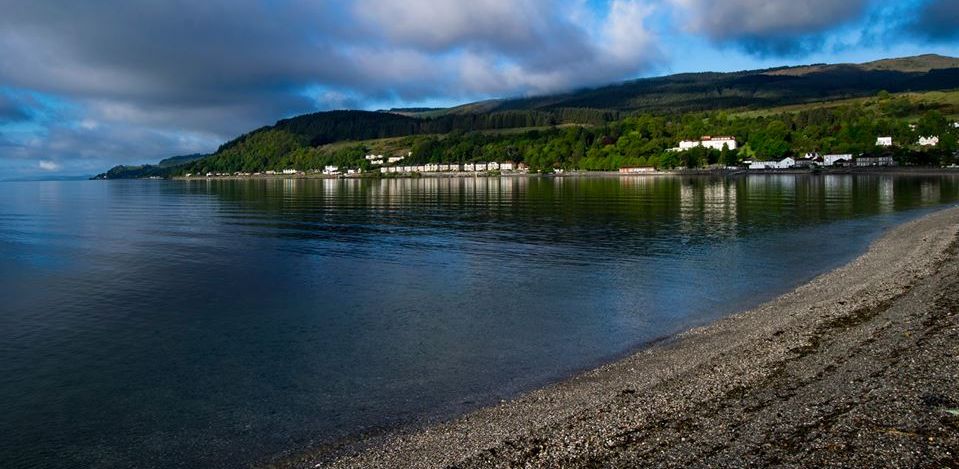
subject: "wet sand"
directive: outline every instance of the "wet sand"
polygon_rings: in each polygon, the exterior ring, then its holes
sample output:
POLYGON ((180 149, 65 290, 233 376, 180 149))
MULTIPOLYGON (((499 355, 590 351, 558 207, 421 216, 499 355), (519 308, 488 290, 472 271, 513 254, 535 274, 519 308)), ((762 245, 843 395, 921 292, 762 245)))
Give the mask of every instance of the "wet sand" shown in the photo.
POLYGON ((422 467, 735 467, 752 466, 959 467, 959 208, 949 208, 890 230, 860 258, 753 310, 690 331, 621 360, 511 400, 438 425, 370 438, 354 446, 300 457, 282 464, 296 467, 377 468, 422 467))

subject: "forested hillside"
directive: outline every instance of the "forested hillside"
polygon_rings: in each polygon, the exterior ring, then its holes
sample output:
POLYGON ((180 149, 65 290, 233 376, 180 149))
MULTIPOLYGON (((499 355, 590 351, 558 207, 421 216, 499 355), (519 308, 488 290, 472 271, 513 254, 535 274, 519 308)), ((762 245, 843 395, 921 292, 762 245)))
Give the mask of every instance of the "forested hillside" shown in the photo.
MULTIPOLYGON (((923 56, 854 65, 816 65, 745 72, 687 74, 639 80, 618 85, 546 97, 488 101, 447 109, 404 109, 393 112, 335 111, 298 116, 252 131, 222 145, 212 156, 173 167, 118 167, 103 175, 108 178, 162 176, 186 172, 250 172, 283 168, 316 169, 328 164, 362 168, 366 152, 412 155, 412 162, 503 160, 525 161, 535 168, 566 167, 588 169, 614 169, 623 165, 685 166, 698 164, 682 154, 665 154, 678 140, 712 134, 734 135, 745 147, 737 154, 723 158, 775 158, 803 151, 872 152, 877 133, 893 135, 904 149, 916 137, 906 124, 921 118, 933 122, 925 130, 951 135, 945 117, 956 113, 953 93, 940 94, 950 99, 926 100, 906 92, 959 89, 959 59, 937 56, 923 56), (778 115, 769 115, 770 109, 781 109, 778 115), (782 107, 796 106, 796 112, 782 107)), ((719 155, 703 155, 697 159, 712 163, 719 155)), ((939 148, 950 148, 947 140, 939 148)))

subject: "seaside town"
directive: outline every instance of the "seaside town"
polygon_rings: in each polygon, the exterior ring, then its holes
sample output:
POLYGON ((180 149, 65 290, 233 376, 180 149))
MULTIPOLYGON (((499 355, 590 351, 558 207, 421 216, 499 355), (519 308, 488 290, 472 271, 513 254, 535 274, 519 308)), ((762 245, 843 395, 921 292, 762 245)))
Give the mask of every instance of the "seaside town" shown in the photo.
MULTIPOLYGON (((408 153, 404 156, 388 156, 381 154, 367 154, 365 158, 372 170, 366 171, 359 167, 350 168, 328 165, 320 169, 303 170, 292 168, 259 172, 208 172, 204 174, 185 173, 184 178, 205 177, 225 177, 316 176, 333 178, 344 177, 361 177, 370 175, 397 176, 422 175, 481 175, 486 174, 519 175, 531 173, 528 164, 509 161, 496 162, 436 163, 409 165, 402 164, 412 153, 408 153)), ((785 170, 808 170, 822 168, 864 168, 893 167, 898 165, 892 155, 887 153, 869 154, 829 154, 807 153, 801 156, 791 156, 778 160, 745 159, 737 166, 714 165, 704 169, 715 171, 748 171, 753 172, 785 170)), ((697 140, 681 140, 678 146, 666 151, 676 153, 702 148, 717 151, 735 151, 740 147, 735 137, 727 136, 704 136, 697 140)), ((675 172, 651 167, 622 167, 617 172, 623 175, 663 174, 675 172)), ((919 147, 936 147, 940 141, 939 136, 920 136, 915 145, 919 147)), ((891 136, 877 136, 875 146, 880 149, 893 147, 896 143, 891 136)), ((553 168, 552 174, 561 175, 565 173, 565 169, 553 168)), ((959 130, 959 121, 952 125, 959 130)))

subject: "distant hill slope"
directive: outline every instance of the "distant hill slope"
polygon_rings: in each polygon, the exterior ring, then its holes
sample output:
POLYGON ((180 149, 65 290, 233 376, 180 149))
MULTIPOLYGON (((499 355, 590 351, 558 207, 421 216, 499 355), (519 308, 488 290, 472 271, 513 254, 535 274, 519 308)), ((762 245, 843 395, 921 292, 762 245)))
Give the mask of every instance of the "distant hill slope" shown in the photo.
POLYGON ((636 111, 656 113, 667 112, 681 112, 735 108, 755 109, 768 107, 873 95, 882 89, 893 92, 941 90, 959 88, 959 59, 934 55, 883 60, 862 64, 817 65, 725 73, 695 73, 636 80, 620 84, 550 96, 515 99, 470 104, 451 109, 451 113, 476 112, 497 112, 507 110, 531 110, 546 111, 559 108, 597 108, 625 112, 636 111))
POLYGON ((167 177, 173 171, 184 165, 200 160, 209 156, 206 154, 193 154, 170 157, 162 160, 156 165, 119 165, 112 168, 106 172, 95 176, 91 179, 131 179, 155 177, 167 177))
MULTIPOLYGON (((691 73, 635 80, 619 84, 546 96, 481 101, 447 109, 415 108, 376 112, 356 111, 330 111, 298 116, 252 131, 222 145, 214 154, 203 160, 205 167, 261 168, 265 162, 278 160, 303 148, 313 148, 334 143, 430 134, 542 127, 564 124, 602 125, 632 113, 669 114, 726 109, 739 112, 871 96, 882 90, 897 92, 959 89, 959 59, 934 54, 856 64, 823 64, 726 73, 691 73)), ((158 166, 118 167, 97 177, 151 177, 172 173, 169 168, 194 167, 195 155, 165 160, 158 166)))

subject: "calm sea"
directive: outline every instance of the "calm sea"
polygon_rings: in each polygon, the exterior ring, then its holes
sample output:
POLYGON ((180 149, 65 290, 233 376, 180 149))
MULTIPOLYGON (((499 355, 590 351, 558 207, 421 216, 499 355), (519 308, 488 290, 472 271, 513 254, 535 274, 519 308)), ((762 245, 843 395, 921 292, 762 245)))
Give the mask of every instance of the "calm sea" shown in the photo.
POLYGON ((550 382, 623 355, 645 343, 765 301, 857 256, 885 229, 959 199, 959 177, 786 175, 731 178, 486 178, 323 181, 319 180, 46 182, 0 183, 0 464, 4 467, 243 467, 339 438, 429 418, 447 417, 550 382))

